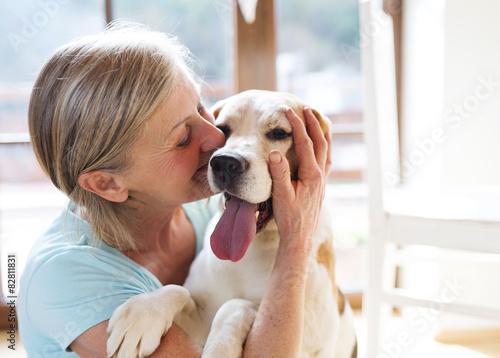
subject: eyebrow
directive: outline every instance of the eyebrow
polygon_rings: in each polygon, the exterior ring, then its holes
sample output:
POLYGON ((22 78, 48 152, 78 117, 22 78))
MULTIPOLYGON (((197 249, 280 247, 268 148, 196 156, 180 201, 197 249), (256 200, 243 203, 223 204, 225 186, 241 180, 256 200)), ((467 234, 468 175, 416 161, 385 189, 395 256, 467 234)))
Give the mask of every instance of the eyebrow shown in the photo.
POLYGON ((171 129, 166 135, 163 140, 163 145, 167 140, 168 138, 174 130, 183 124, 188 120, 190 119, 192 115, 189 115, 181 121, 174 125, 171 129))

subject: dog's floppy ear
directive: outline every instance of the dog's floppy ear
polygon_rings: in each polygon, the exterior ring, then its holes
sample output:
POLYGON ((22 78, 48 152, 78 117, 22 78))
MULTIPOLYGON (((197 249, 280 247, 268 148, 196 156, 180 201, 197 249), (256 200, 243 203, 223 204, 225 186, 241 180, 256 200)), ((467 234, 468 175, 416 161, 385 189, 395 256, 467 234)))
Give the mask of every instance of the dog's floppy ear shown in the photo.
POLYGON ((318 120, 320 124, 321 128, 325 134, 329 132, 330 128, 330 122, 329 118, 323 115, 318 111, 316 109, 312 109, 312 111, 315 116, 318 120))
POLYGON ((305 107, 309 107, 314 115, 316 117, 320 124, 320 126, 324 134, 329 133, 330 129, 330 122, 329 118, 323 115, 317 110, 309 106, 304 104, 302 101, 298 100, 295 96, 289 95, 292 102, 293 100, 294 104, 293 106, 292 104, 292 108, 297 115, 305 122, 305 119, 303 111, 305 107))
POLYGON ((215 120, 218 116, 223 107, 226 103, 227 102, 224 98, 224 100, 220 100, 215 103, 212 107, 211 109, 215 120))

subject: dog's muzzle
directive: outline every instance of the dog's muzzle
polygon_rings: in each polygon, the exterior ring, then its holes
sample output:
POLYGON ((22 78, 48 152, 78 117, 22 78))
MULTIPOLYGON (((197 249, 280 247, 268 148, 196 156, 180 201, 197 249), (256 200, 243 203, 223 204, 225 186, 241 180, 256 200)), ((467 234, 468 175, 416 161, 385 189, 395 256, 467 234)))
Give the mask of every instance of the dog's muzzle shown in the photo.
POLYGON ((210 165, 212 169, 214 176, 215 184, 222 190, 230 190, 235 184, 235 180, 243 173, 248 169, 249 165, 248 161, 244 158, 240 156, 234 155, 220 154, 222 155, 215 155, 210 161, 210 165))
POLYGON ((210 164, 213 176, 213 180, 218 189, 225 192, 225 210, 211 236, 211 244, 212 250, 217 257, 224 260, 238 261, 244 256, 256 233, 263 229, 272 216, 272 198, 260 203, 251 203, 244 200, 235 195, 238 191, 238 185, 245 185, 238 179, 249 169, 249 162, 241 156, 229 154, 220 154, 212 157, 210 164))

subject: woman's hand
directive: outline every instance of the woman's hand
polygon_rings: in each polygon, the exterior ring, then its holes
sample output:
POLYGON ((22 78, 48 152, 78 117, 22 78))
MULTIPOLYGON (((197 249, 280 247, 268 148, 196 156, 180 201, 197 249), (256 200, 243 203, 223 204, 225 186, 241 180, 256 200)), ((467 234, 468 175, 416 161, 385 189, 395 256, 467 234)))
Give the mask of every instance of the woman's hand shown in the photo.
POLYGON ((322 203, 324 198, 326 177, 330 169, 331 163, 330 151, 331 141, 329 133, 324 134, 317 119, 310 108, 304 108, 305 123, 290 109, 286 109, 286 115, 292 127, 295 149, 299 162, 298 177, 297 181, 290 181, 290 168, 286 157, 280 152, 276 150, 271 151, 269 157, 269 165, 273 181, 273 211, 280 235, 281 244, 287 243, 298 249, 311 250, 311 240, 316 228, 322 203))

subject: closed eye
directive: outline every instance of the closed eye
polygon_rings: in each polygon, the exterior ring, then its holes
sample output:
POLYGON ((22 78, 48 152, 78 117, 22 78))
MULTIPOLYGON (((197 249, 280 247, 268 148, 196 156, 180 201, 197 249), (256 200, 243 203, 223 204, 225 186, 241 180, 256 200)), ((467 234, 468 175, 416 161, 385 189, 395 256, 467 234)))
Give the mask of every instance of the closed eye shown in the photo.
POLYGON ((187 127, 183 137, 179 143, 177 145, 178 148, 182 148, 186 147, 190 144, 192 140, 192 136, 191 129, 190 127, 187 127))
POLYGON ((286 139, 292 136, 292 133, 285 130, 281 128, 275 128, 266 133, 266 137, 271 140, 276 141, 281 141, 286 139))

